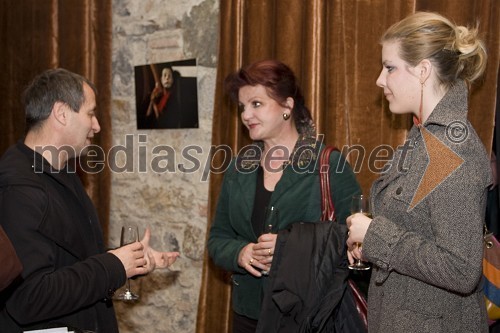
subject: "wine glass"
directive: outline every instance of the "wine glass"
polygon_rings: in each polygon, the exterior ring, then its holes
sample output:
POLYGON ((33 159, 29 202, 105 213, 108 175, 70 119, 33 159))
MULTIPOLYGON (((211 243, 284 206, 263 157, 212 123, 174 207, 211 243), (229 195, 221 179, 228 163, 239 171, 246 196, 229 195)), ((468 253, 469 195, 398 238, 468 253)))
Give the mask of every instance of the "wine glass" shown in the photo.
MULTIPOLYGON (((263 228, 263 234, 266 233, 273 233, 275 228, 277 227, 279 220, 279 211, 276 207, 272 206, 268 207, 266 207, 264 223, 263 228)), ((263 270, 261 272, 262 275, 269 275, 269 271, 263 270)))
MULTIPOLYGON (((351 214, 360 213, 364 214, 365 216, 372 217, 370 210, 369 197, 364 195, 355 195, 352 197, 351 208, 351 214)), ((349 269, 358 270, 369 270, 370 266, 362 261, 361 259, 356 259, 354 264, 349 265, 349 269)), ((360 249, 362 247, 362 243, 357 243, 357 245, 360 249)))
MULTIPOLYGON (((126 225, 122 227, 121 231, 120 246, 124 246, 138 241, 139 239, 138 229, 137 226, 130 225, 126 225)), ((130 284, 130 278, 127 278, 126 286, 124 292, 116 295, 115 299, 126 301, 135 301, 139 299, 139 296, 131 291, 130 284)))

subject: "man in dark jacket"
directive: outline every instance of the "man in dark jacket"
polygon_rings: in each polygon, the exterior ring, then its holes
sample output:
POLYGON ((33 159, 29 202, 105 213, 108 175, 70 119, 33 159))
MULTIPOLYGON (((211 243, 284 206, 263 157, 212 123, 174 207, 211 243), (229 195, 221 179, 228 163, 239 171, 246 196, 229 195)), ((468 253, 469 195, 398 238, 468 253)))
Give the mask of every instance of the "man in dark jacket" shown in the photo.
MULTIPOLYGON (((152 250, 148 245, 149 238, 106 252, 100 226, 95 209, 74 169, 74 158, 85 155, 93 137, 100 129, 96 114, 95 88, 90 82, 81 76, 62 69, 47 70, 36 77, 26 90, 24 97, 27 130, 25 138, 9 148, 0 161, 0 222, 12 242, 23 266, 22 278, 0 294, 0 332, 16 333, 26 330, 53 327, 69 327, 73 329, 104 333, 118 333, 117 324, 110 296, 112 292, 124 284, 127 277, 148 273, 155 268, 155 260, 160 263, 168 254, 152 250)), ((176 256, 170 256, 167 265, 174 261, 176 256)))

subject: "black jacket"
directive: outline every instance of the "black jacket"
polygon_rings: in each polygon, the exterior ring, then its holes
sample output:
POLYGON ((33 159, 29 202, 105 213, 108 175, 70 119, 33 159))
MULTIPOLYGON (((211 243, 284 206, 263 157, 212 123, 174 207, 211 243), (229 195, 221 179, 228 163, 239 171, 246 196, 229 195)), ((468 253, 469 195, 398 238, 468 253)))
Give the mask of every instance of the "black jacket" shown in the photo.
POLYGON ((123 285, 126 279, 124 267, 116 256, 105 252, 101 230, 94 206, 85 191, 76 173, 65 170, 58 172, 52 172, 49 163, 40 155, 20 142, 6 152, 0 162, 0 222, 13 244, 24 268, 21 281, 0 294, 0 332, 16 333, 29 329, 63 326, 94 331, 101 333, 118 333, 117 323, 111 301, 107 300, 109 292, 123 285))
POLYGON ((268 283, 264 292, 264 299, 257 329, 257 333, 269 333, 280 332, 285 333, 306 332, 310 333, 315 332, 362 333, 366 332, 366 328, 357 311, 354 297, 347 283, 349 274, 345 243, 346 239, 346 226, 335 222, 324 222, 320 223, 296 223, 283 230, 279 230, 268 283))
POLYGON ((345 258, 345 242, 346 226, 330 222, 313 224, 309 223, 295 223, 290 227, 279 232, 269 278, 268 285, 265 290, 263 306, 259 320, 257 332, 318 332, 326 326, 331 326, 335 318, 334 311, 341 300, 347 285, 348 270, 345 258))

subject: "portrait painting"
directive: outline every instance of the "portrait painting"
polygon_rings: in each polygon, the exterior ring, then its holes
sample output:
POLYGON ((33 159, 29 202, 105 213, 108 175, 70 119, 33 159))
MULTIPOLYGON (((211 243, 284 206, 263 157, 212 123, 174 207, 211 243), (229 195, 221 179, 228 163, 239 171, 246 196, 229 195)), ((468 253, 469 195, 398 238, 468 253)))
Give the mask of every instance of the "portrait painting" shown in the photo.
POLYGON ((197 68, 196 65, 196 59, 182 60, 136 66, 134 67, 136 99, 137 129, 165 129, 198 128, 197 68))

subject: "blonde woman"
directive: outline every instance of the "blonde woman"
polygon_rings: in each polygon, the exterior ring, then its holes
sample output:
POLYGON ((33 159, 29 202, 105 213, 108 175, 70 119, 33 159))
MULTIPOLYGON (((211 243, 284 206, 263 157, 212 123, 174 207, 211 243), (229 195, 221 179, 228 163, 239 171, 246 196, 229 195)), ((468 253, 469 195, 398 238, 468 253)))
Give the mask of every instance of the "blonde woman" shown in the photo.
POLYGON ((374 264, 368 296, 368 325, 370 333, 403 332, 488 332, 486 314, 481 284, 482 268, 482 228, 484 219, 487 189, 491 181, 489 161, 483 145, 467 118, 469 85, 481 76, 486 66, 486 53, 483 43, 478 39, 477 30, 455 25, 440 14, 419 12, 408 17, 390 27, 382 37, 382 70, 376 84, 383 89, 392 114, 413 114, 415 125, 409 132, 406 143, 393 160, 390 169, 373 184, 371 191, 371 202, 373 209, 373 220, 359 213, 347 218, 350 234, 348 241, 350 260, 361 258, 374 264), (356 245, 362 241, 362 252, 356 245))

